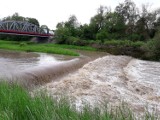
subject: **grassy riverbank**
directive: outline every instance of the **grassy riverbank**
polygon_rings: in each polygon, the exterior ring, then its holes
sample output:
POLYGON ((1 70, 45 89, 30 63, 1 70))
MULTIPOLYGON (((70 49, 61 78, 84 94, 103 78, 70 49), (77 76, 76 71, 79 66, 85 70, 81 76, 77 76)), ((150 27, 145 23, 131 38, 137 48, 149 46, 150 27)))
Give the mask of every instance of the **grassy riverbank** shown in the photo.
POLYGON ((12 41, 8 41, 0 40, 0 49, 15 50, 19 51, 34 52, 43 52, 45 53, 60 54, 74 56, 78 56, 80 55, 72 50, 68 50, 71 49, 89 50, 93 50, 91 51, 95 50, 94 48, 81 46, 65 45, 51 44, 53 43, 43 44, 35 44, 28 42, 22 42, 12 41))
MULTIPOLYGON (((0 82, 0 120, 135 120, 135 118, 131 111, 126 107, 117 107, 116 111, 110 110, 108 109, 107 105, 102 105, 104 106, 100 108, 102 109, 96 108, 92 109, 89 105, 83 108, 84 109, 80 112, 77 111, 74 106, 70 106, 72 105, 65 99, 58 100, 54 100, 51 98, 43 94, 32 97, 30 95, 26 90, 19 86, 15 84, 9 84, 4 82, 0 82)), ((147 114, 146 114, 144 118, 144 120, 156 120, 156 118, 147 114)))

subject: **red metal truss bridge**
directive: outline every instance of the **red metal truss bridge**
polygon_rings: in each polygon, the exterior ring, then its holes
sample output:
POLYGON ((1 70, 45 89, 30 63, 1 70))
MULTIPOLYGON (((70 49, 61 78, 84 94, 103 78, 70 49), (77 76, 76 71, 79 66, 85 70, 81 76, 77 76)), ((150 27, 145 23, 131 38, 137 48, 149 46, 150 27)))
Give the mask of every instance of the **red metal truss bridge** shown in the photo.
POLYGON ((45 38, 52 36, 53 36, 53 35, 48 28, 41 28, 36 25, 32 24, 28 22, 22 21, 0 21, 0 34, 5 34, 20 35, 28 36, 43 37, 47 37, 45 38))

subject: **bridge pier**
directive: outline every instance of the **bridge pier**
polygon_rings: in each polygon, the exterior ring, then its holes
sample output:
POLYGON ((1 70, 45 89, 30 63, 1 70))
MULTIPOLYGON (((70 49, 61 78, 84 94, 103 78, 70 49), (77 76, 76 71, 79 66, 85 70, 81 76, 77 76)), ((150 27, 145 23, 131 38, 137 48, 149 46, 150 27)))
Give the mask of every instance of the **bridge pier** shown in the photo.
POLYGON ((48 43, 52 41, 52 38, 50 37, 34 37, 30 40, 33 42, 38 43, 48 43))

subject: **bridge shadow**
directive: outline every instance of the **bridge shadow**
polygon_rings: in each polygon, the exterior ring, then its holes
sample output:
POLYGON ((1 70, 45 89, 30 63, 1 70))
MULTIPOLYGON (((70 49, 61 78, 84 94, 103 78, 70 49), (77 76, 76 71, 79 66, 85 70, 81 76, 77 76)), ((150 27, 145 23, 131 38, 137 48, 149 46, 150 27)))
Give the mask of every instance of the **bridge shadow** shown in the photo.
POLYGON ((50 37, 33 37, 33 39, 32 37, 30 41, 36 43, 48 43, 52 42, 52 39, 54 38, 50 37))

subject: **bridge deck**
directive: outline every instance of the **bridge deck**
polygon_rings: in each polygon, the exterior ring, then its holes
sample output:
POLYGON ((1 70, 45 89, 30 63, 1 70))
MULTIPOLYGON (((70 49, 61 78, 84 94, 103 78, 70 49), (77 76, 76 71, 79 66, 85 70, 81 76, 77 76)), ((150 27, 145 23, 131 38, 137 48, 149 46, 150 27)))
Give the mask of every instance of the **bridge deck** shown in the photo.
POLYGON ((7 34, 20 35, 31 36, 44 37, 49 37, 54 35, 48 34, 43 34, 31 32, 25 32, 14 30, 0 30, 0 33, 3 34, 7 34))

